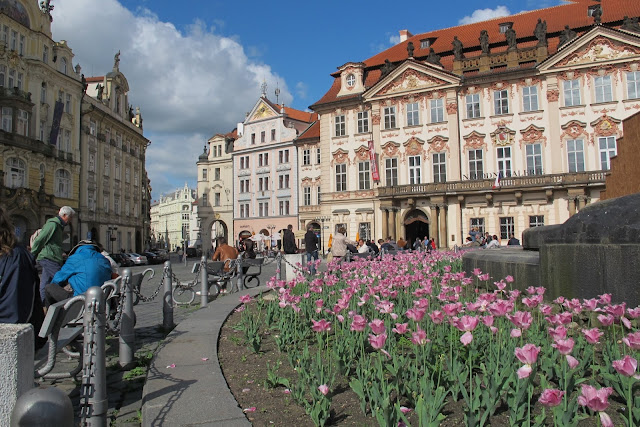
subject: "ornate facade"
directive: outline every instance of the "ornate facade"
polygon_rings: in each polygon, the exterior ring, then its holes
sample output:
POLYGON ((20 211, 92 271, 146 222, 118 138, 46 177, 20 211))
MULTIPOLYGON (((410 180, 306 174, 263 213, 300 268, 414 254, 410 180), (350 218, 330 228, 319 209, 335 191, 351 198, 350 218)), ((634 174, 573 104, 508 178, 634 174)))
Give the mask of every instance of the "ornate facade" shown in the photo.
MULTIPOLYGON (((50 217, 55 216, 60 206, 69 205, 75 209, 79 207, 80 149, 79 140, 80 103, 83 90, 80 67, 72 68, 73 53, 64 41, 57 42, 52 39, 50 10, 44 1, 41 10, 36 1, 4 1, 0 9, 0 111, 1 115, 0 144, 0 202, 8 211, 16 227, 16 233, 23 242, 50 217)), ((79 238, 77 219, 73 219, 64 245, 69 249, 79 238)))
POLYGON ((518 237, 527 227, 561 223, 587 204, 599 199, 611 158, 616 155, 616 140, 623 135, 622 120, 640 110, 640 28, 635 17, 640 16, 640 4, 615 0, 602 5, 582 0, 563 5, 414 36, 402 30, 401 43, 362 62, 347 62, 334 75, 334 84, 311 108, 320 115, 319 147, 330 159, 321 164, 321 200, 319 217, 328 219, 332 229, 344 223, 350 236, 407 238, 433 236, 440 248, 461 244, 472 226, 507 239, 512 232, 518 237), (595 8, 607 7, 603 14, 593 12, 595 8))
POLYGON ((295 227, 298 223, 299 193, 298 189, 299 177, 298 161, 294 140, 318 118, 315 114, 301 111, 273 103, 266 98, 266 86, 263 84, 263 93, 245 120, 238 128, 238 138, 234 141, 233 160, 234 190, 234 239, 236 240, 242 235, 262 233, 266 235, 285 228, 290 224, 295 227))
POLYGON ((208 145, 200 156, 197 163, 198 175, 197 187, 198 193, 198 214, 201 245, 204 253, 213 248, 213 241, 218 237, 224 237, 233 242, 234 229, 233 204, 234 197, 233 188, 234 179, 232 158, 233 148, 233 141, 238 137, 235 130, 228 134, 216 134, 207 141, 208 145))
POLYGON ((86 79, 87 89, 82 101, 81 138, 81 150, 82 172, 79 198, 80 202, 79 221, 81 237, 92 237, 110 249, 140 252, 148 248, 150 235, 150 220, 149 216, 150 194, 149 182, 145 167, 145 154, 150 141, 143 136, 142 119, 139 107, 135 112, 128 102, 129 84, 119 69, 119 53, 115 57, 113 70, 102 77, 90 77, 86 79))

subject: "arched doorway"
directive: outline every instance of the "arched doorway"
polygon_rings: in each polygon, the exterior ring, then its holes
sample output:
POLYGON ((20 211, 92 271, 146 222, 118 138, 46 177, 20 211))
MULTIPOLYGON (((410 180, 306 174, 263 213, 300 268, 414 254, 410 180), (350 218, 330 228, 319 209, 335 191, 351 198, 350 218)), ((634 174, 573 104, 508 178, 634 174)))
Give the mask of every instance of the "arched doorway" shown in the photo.
POLYGON ((15 235, 16 235, 18 242, 26 245, 29 244, 29 237, 36 230, 31 230, 29 227, 28 220, 22 216, 18 215, 12 215, 10 218, 14 226, 15 235))
POLYGON ((217 238, 223 237, 228 240, 228 229, 225 223, 221 220, 217 220, 212 223, 211 228, 211 244, 212 252, 216 250, 217 244, 217 238))
POLYGON ((422 240, 427 236, 429 236, 429 219, 425 213, 418 209, 415 209, 407 213, 404 220, 405 232, 406 240, 411 248, 413 244, 418 237, 422 240))

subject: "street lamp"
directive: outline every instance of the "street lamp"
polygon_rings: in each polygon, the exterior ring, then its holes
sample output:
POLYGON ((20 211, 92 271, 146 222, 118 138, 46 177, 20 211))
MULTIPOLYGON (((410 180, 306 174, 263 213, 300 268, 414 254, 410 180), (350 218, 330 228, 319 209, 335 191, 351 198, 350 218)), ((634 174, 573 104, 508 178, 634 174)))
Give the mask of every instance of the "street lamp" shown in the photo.
POLYGON ((269 224, 266 226, 268 230, 269 228, 270 236, 269 234, 270 242, 269 249, 272 249, 273 247, 273 231, 276 227, 276 226, 272 224, 269 224))
POLYGON ((324 222, 327 221, 327 222, 330 220, 330 216, 324 215, 323 216, 319 216, 315 218, 316 221, 320 221, 321 223, 321 234, 322 248, 322 252, 323 256, 325 255, 325 251, 324 242, 325 241, 324 236, 324 222))
POLYGON ((115 226, 109 225, 107 229, 108 233, 109 247, 109 252, 113 254, 113 241, 116 240, 114 233, 118 228, 115 226))

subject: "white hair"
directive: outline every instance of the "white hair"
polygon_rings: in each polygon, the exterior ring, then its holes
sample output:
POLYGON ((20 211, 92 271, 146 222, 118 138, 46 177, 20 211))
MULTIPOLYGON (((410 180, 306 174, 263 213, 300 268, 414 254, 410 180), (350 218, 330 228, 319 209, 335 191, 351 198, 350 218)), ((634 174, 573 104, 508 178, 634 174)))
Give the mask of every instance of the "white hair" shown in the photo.
POLYGON ((61 217, 66 216, 64 215, 70 216, 74 216, 76 213, 73 208, 72 208, 69 206, 64 206, 60 208, 58 215, 61 217))

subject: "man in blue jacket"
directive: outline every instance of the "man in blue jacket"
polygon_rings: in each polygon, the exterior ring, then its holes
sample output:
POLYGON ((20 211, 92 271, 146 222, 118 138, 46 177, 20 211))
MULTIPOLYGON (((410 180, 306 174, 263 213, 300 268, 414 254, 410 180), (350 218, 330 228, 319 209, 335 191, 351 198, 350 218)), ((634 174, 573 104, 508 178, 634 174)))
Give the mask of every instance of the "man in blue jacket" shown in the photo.
POLYGON ((71 251, 71 254, 62 267, 54 276, 51 283, 45 287, 46 296, 45 301, 47 306, 74 296, 84 294, 89 287, 100 286, 106 281, 111 279, 111 267, 109 261, 101 254, 98 246, 90 241, 81 241, 78 246, 71 251))

